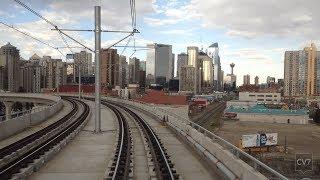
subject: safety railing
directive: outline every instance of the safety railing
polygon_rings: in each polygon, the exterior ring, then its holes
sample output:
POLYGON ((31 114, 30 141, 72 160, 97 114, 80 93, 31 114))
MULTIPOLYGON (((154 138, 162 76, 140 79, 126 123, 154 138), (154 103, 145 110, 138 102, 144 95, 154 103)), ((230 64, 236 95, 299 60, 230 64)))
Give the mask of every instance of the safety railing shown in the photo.
MULTIPOLYGON (((26 115, 30 115, 28 114, 39 112, 44 110, 48 108, 50 108, 56 104, 49 104, 51 105, 42 106, 38 106, 34 108, 27 110, 22 111, 20 112, 16 112, 11 114, 11 118, 15 118, 20 117, 26 115)), ((0 115, 0 121, 5 121, 6 119, 6 115, 2 115, 1 117, 0 115)))
POLYGON ((242 160, 259 172, 273 178, 278 178, 284 180, 288 180, 288 178, 278 172, 257 159, 249 154, 243 151, 231 143, 222 138, 215 134, 209 131, 203 127, 195 123, 184 117, 182 117, 173 112, 154 106, 153 106, 132 101, 124 101, 126 100, 111 98, 114 100, 124 103, 128 103, 138 107, 142 109, 153 113, 159 116, 159 117, 168 116, 168 115, 177 119, 189 125, 207 137, 213 140, 219 144, 223 147, 228 150, 238 158, 242 160))

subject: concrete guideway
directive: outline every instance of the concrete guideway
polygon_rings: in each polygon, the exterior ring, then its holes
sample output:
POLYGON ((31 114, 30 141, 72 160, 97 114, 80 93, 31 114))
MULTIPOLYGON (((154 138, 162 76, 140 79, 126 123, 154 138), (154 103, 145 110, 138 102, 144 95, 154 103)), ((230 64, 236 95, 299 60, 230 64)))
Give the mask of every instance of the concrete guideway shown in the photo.
POLYGON ((52 124, 57 121, 71 111, 71 105, 69 102, 65 101, 63 101, 63 108, 56 114, 49 118, 43 122, 39 124, 32 126, 31 126, 28 128, 19 133, 9 137, 5 139, 0 141, 0 149, 4 147, 28 136, 52 124))
POLYGON ((269 177, 277 177, 281 179, 287 180, 287 178, 261 162, 253 157, 240 150, 236 147, 230 143, 226 141, 220 137, 210 132, 196 124, 185 118, 181 117, 175 113, 172 113, 157 107, 130 101, 126 101, 121 99, 106 97, 104 98, 108 100, 124 104, 127 106, 132 107, 136 109, 141 109, 146 112, 153 114, 155 118, 160 118, 161 120, 163 116, 169 117, 169 121, 165 122, 178 134, 185 139, 187 143, 191 145, 196 151, 208 161, 221 171, 225 175, 230 179, 268 179, 259 172, 257 168, 262 169, 262 172, 268 172, 265 174, 269 177), (244 162, 243 159, 245 157, 251 161, 250 165, 244 162))
POLYGON ((61 97, 50 95, 37 94, 17 93, 0 93, 0 101, 4 103, 6 110, 5 121, 0 121, 0 141, 17 133, 18 133, 31 126, 37 125, 58 112, 63 106, 62 102, 61 97), (15 102, 32 102, 36 104, 41 104, 46 106, 40 106, 39 108, 35 108, 31 110, 23 111, 21 116, 16 117, 12 119, 11 115, 12 107, 15 102))
POLYGON ((84 103, 80 101, 67 99, 72 105, 72 110, 68 114, 49 126, 40 130, 25 138, 1 149, 1 155, 3 158, 1 160, 0 179, 24 179, 29 176, 35 171, 39 170, 40 167, 46 162, 47 162, 67 144, 83 127, 86 123, 87 116, 90 115, 90 110, 88 106, 84 103))
MULTIPOLYGON (((104 98, 116 102, 120 102, 126 104, 126 106, 133 110, 149 123, 152 128, 157 134, 162 141, 170 156, 178 173, 185 179, 221 179, 220 172, 215 173, 203 160, 209 161, 217 163, 218 171, 227 172, 229 178, 233 179, 237 178, 242 179, 267 179, 264 176, 237 157, 228 149, 222 147, 211 138, 195 127, 186 124, 187 120, 183 120, 183 122, 179 122, 169 114, 169 121, 166 126, 162 126, 159 121, 163 115, 160 111, 150 108, 146 111, 140 104, 113 98, 104 98), (186 138, 192 148, 184 143, 186 138), (184 140, 179 139, 183 135, 184 140), (179 137, 175 134, 179 134, 179 137)), ((109 163, 114 150, 117 133, 117 124, 113 113, 109 109, 109 114, 102 113, 102 123, 105 123, 104 114, 108 116, 106 118, 113 123, 112 129, 106 130, 101 134, 92 134, 94 127, 92 118, 90 121, 92 123, 91 130, 87 130, 81 131, 79 136, 69 145, 74 144, 73 151, 75 152, 82 148, 81 153, 69 153, 65 152, 68 147, 62 150, 54 159, 60 157, 55 163, 55 165, 50 165, 54 160, 44 166, 49 168, 45 170, 40 169, 38 179, 49 179, 53 177, 56 179, 57 174, 61 175, 60 179, 72 179, 73 175, 78 178, 80 176, 76 174, 84 174, 85 179, 100 179, 105 175, 108 161, 109 163), (90 151, 90 148, 82 147, 82 143, 87 141, 80 139, 88 136, 91 141, 90 144, 94 149, 99 151, 98 155, 99 159, 93 158, 98 162, 99 166, 83 157, 96 153, 90 151), (102 136, 107 133, 112 133, 103 138, 108 141, 101 143, 105 146, 108 145, 109 149, 105 147, 104 152, 98 150, 103 149, 97 137, 102 136), (91 132, 90 136, 88 135, 81 137, 81 134, 91 132), (62 157, 63 152, 66 157, 62 157), (74 154, 77 156, 74 159, 74 154), (93 169, 87 166, 94 167, 93 169), (72 164, 67 162, 73 162, 72 164), (71 165, 78 164, 75 166, 71 165)), ((93 102, 88 102, 93 107, 93 102)), ((146 165, 141 165, 141 169, 146 165)), ((37 177, 36 173, 33 177, 37 177)), ((102 111, 106 110, 104 107, 102 111)), ((258 165, 263 166, 263 164, 258 165)))
MULTIPOLYGON (((107 165, 111 158, 111 155, 114 150, 117 131, 117 123, 115 119, 115 116, 112 111, 102 105, 101 113, 102 115, 102 134, 94 134, 94 113, 90 118, 87 125, 84 128, 71 142, 37 172, 32 175, 28 179, 42 180, 43 179, 49 180, 64 179, 74 180, 103 179, 107 165)), ((89 108, 94 109, 94 102, 90 101, 85 102, 91 107, 89 108)))
POLYGON ((167 149, 167 151, 173 162, 177 171, 182 177, 184 179, 189 180, 199 179, 203 180, 207 179, 209 180, 215 179, 219 180, 224 178, 220 176, 220 175, 209 168, 208 164, 202 162, 201 158, 187 145, 176 136, 176 134, 169 129, 164 124, 163 126, 160 122, 149 115, 135 109, 131 109, 135 112, 149 123, 150 127, 151 126, 162 141, 167 149))

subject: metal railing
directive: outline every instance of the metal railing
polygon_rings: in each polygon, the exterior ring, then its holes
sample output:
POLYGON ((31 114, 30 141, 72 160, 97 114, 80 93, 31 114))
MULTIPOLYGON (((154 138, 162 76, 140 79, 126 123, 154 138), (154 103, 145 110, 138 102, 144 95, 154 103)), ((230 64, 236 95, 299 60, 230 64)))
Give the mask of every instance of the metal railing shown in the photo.
POLYGON ((288 178, 278 172, 265 164, 254 157, 243 151, 231 143, 222 138, 215 134, 209 131, 203 127, 193 122, 186 118, 180 116, 175 113, 155 106, 151 107, 150 105, 144 104, 138 102, 130 101, 126 101, 121 99, 111 98, 114 100, 119 101, 123 103, 128 103, 147 111, 152 112, 160 117, 169 115, 170 116, 175 118, 189 125, 201 133, 205 136, 213 140, 228 150, 238 158, 242 159, 245 162, 256 170, 258 171, 260 166, 264 171, 262 172, 266 172, 271 173, 267 175, 276 177, 283 180, 288 180, 288 178), (243 158, 246 158, 252 162, 250 163, 246 162, 243 158), (162 113, 158 112, 161 111, 162 113))
MULTIPOLYGON (((49 104, 51 105, 42 106, 38 106, 34 108, 27 110, 19 112, 12 113, 11 116, 12 120, 14 118, 20 117, 26 115, 30 115, 28 114, 39 112, 45 110, 45 109, 53 107, 53 106, 57 104, 49 104)), ((0 115, 0 121, 5 121, 6 119, 6 115, 2 115, 1 117, 0 115)))

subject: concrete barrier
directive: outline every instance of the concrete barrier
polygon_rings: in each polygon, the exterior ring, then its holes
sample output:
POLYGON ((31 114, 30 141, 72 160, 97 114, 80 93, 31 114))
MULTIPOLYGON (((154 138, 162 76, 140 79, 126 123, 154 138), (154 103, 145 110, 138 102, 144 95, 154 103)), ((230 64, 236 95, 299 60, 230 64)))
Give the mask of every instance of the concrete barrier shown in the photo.
MULTIPOLYGON (((40 101, 42 102, 46 102, 44 101, 50 102, 50 105, 43 109, 39 111, 29 113, 9 120, 3 121, 0 122, 0 140, 2 140, 20 132, 27 128, 31 126, 36 125, 42 122, 48 118, 52 116, 62 109, 63 105, 62 99, 61 98, 56 96, 42 95, 38 95, 37 97, 42 100, 40 101), (45 98, 49 98, 46 101, 45 98)), ((30 94, 27 98, 33 98, 33 101, 36 101, 36 97, 34 94, 30 94)), ((17 95, 24 95, 22 94, 16 94, 16 96, 20 99, 24 98, 22 97, 17 95)), ((13 100, 15 96, 11 94, 12 95, 6 98, 10 97, 12 101, 13 100)), ((0 95, 0 96, 4 94, 0 94, 0 95)))

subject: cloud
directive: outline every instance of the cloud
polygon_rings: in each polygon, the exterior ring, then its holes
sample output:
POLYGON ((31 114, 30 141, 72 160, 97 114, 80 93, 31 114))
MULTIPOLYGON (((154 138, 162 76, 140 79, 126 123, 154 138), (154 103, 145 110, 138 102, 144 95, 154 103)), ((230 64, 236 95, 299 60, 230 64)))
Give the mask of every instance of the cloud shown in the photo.
MULTIPOLYGON (((81 0, 70 0, 66 1, 52 0, 33 0, 28 2, 24 1, 27 5, 34 9, 46 18, 61 28, 69 28, 80 29, 84 28, 89 29, 93 29, 94 7, 96 5, 95 1, 81 0)), ((66 46, 56 31, 51 31, 52 27, 44 21, 39 19, 33 20, 33 18, 37 18, 30 11, 24 12, 23 8, 15 3, 11 0, 3 0, 2 5, 0 8, 0 13, 8 13, 10 8, 15 10, 15 14, 17 17, 28 16, 23 23, 14 24, 17 28, 30 34, 56 47, 66 46)), ((0 47, 8 42, 10 42, 20 49, 20 53, 23 58, 27 59, 34 53, 38 53, 40 56, 45 55, 50 55, 56 58, 63 58, 56 50, 46 46, 34 40, 8 28, 0 25, 0 47)), ((123 0, 118 0, 111 3, 108 1, 101 1, 102 25, 105 29, 120 30, 131 30, 131 25, 130 8, 129 1, 123 0)), ((137 0, 136 2, 137 18, 137 22, 145 13, 154 13, 154 1, 146 0, 137 0)), ((74 32, 65 32, 92 49, 94 48, 94 39, 82 33, 74 32)), ((109 46, 111 43, 115 42, 124 36, 124 34, 118 36, 107 34, 110 40, 106 41, 102 38, 102 43, 103 47, 109 46)), ((67 38, 66 38, 70 46, 80 46, 75 43, 67 38)), ((64 55, 71 52, 67 49, 60 49, 64 55)), ((142 38, 137 38, 137 44, 143 42, 142 38)), ((79 51, 83 49, 74 49, 74 51, 79 51)), ((8 22, 6 18, 4 22, 8 22)))
POLYGON ((155 18, 145 17, 144 20, 144 22, 151 26, 157 26, 170 25, 175 24, 180 20, 172 19, 165 19, 155 18))
POLYGON ((183 29, 174 29, 170 30, 162 31, 159 33, 169 35, 175 35, 188 36, 192 35, 192 30, 188 29, 189 30, 183 29))
POLYGON ((320 1, 316 0, 309 0, 307 4, 302 0, 283 0, 279 1, 273 0, 266 1, 242 0, 192 0, 189 4, 174 10, 166 11, 167 15, 179 18, 186 19, 185 13, 181 13, 181 11, 186 12, 195 19, 201 19, 202 25, 204 27, 213 29, 218 28, 226 29, 226 34, 230 36, 235 36, 247 38, 255 38, 263 36, 288 37, 295 37, 297 36, 309 39, 316 39, 318 38, 320 22, 316 20, 320 18, 320 11, 316 8, 320 6, 320 1))

